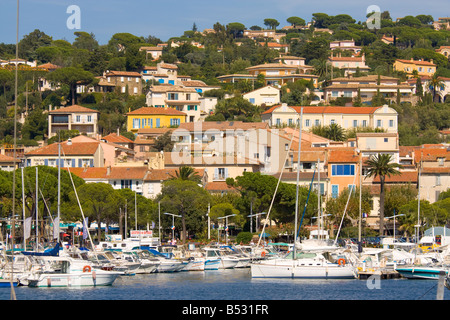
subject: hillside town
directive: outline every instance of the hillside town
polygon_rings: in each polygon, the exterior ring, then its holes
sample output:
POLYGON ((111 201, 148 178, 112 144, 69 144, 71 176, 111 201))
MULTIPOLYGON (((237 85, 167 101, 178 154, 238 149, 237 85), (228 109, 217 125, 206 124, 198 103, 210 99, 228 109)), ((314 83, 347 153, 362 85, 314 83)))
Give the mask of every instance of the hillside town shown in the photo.
MULTIPOLYGON (((297 17, 288 18, 289 25, 279 28, 280 22, 265 18, 264 25, 247 27, 240 23, 217 24, 200 32, 195 25, 183 34, 164 41, 152 36, 141 37, 126 33, 114 34, 108 44, 100 45, 93 34, 77 31, 74 43, 53 38, 36 29, 19 42, 20 59, 15 59, 13 45, 0 44, 1 166, 3 180, 14 170, 26 169, 28 178, 33 177, 35 168, 53 167, 80 177, 79 184, 106 184, 113 190, 131 190, 135 196, 126 195, 132 208, 136 196, 149 202, 148 208, 139 208, 139 219, 127 223, 134 229, 149 229, 158 219, 158 204, 163 204, 166 210, 177 210, 167 202, 168 184, 188 167, 198 179, 194 185, 205 191, 197 196, 206 199, 200 208, 185 211, 183 221, 175 221, 179 239, 206 238, 204 217, 201 226, 187 217, 197 210, 202 213, 215 212, 214 224, 220 228, 220 216, 236 213, 231 221, 235 236, 241 231, 250 231, 247 215, 268 212, 274 188, 264 189, 256 183, 272 184, 277 180, 295 190, 296 180, 306 192, 313 185, 315 205, 310 203, 302 235, 307 236, 322 225, 332 238, 346 209, 351 216, 345 222, 349 237, 355 237, 359 214, 363 219, 364 235, 413 235, 418 204, 423 209, 422 224, 447 225, 450 214, 448 202, 450 181, 450 35, 449 18, 434 19, 426 15, 394 18, 384 11, 379 29, 369 29, 364 23, 344 14, 333 16, 315 13, 309 22, 297 17), (14 74, 17 65, 20 74, 17 107, 19 129, 17 148, 13 148, 14 74), (374 161, 385 154, 398 171, 393 174, 374 173, 374 161), (357 199, 361 192, 365 202, 358 211, 358 204, 345 205, 350 192, 357 199), (391 219, 397 212, 405 217, 391 219)), ((293 221, 292 195, 286 193, 271 217, 258 221, 260 231, 264 223, 280 236, 293 221)), ((124 206, 117 203, 111 213, 91 213, 91 220, 125 228, 116 210, 124 206)), ((42 197, 53 209, 42 208, 42 217, 54 213, 57 200, 41 186, 42 197)), ((62 214, 66 223, 80 221, 68 206, 62 214)), ((2 190, 3 211, 10 209, 10 191, 2 190)), ((27 210, 34 212, 34 191, 27 191, 27 210)), ((171 221, 167 220, 163 231, 170 235, 171 221)))

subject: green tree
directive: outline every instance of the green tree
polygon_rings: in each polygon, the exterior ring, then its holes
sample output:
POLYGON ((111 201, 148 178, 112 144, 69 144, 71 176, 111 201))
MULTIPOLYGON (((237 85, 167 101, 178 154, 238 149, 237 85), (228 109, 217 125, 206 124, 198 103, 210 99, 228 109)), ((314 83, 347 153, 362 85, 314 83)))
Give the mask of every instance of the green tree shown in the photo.
POLYGON ((76 88, 78 84, 90 84, 94 80, 94 76, 91 73, 80 68, 70 67, 60 68, 52 72, 47 75, 47 79, 54 82, 69 85, 71 92, 71 101, 72 105, 76 104, 76 88))
POLYGON ((93 33, 88 34, 90 33, 79 31, 73 33, 76 37, 73 43, 73 47, 80 49, 85 49, 92 52, 93 51, 99 47, 99 45, 93 33))
MULTIPOLYGON (((87 183, 77 188, 78 197, 85 216, 89 217, 97 222, 98 226, 97 234, 99 242, 101 238, 101 230, 100 226, 103 221, 107 220, 111 220, 111 216, 116 212, 116 208, 119 206, 118 197, 116 197, 113 187, 109 184, 105 183, 87 183)), ((73 205, 77 205, 77 203, 74 191, 70 197, 73 205)), ((81 218, 81 211, 79 216, 81 218)))
POLYGON ((157 199, 161 204, 162 209, 166 212, 181 215, 181 223, 182 227, 181 238, 183 244, 185 244, 187 231, 191 234, 194 234, 202 231, 206 226, 206 217, 207 207, 210 200, 210 196, 206 190, 199 186, 193 181, 177 179, 164 181, 161 193, 157 199))
POLYGON ((299 17, 294 16, 287 18, 287 22, 289 22, 293 27, 300 26, 305 26, 305 20, 299 17))
POLYGON ((167 131, 162 135, 157 137, 153 146, 153 148, 157 151, 171 152, 173 150, 174 142, 172 139, 171 135, 172 131, 167 131))
POLYGON ((401 173, 396 169, 401 167, 401 165, 392 162, 392 155, 388 154, 379 154, 371 157, 367 162, 368 169, 366 177, 379 177, 380 179, 380 235, 384 235, 384 217, 385 195, 385 182, 386 176, 389 177, 392 175, 398 175, 401 173))
POLYGON ((275 19, 269 18, 265 18, 267 19, 264 19, 264 26, 265 24, 268 28, 275 29, 280 23, 275 19))

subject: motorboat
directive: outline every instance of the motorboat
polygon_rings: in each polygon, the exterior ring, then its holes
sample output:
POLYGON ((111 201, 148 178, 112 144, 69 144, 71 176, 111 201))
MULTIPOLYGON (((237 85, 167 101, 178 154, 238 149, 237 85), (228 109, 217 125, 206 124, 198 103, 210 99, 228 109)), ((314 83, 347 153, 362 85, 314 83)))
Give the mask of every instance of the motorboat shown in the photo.
POLYGON ((49 267, 46 271, 32 272, 25 278, 29 287, 73 287, 96 286, 111 286, 117 278, 117 277, 123 273, 112 271, 107 271, 99 269, 95 269, 92 265, 83 260, 75 259, 68 257, 41 257, 49 267))
POLYGON ((226 254, 225 251, 219 248, 209 247, 202 248, 205 252, 206 261, 205 264, 205 270, 214 270, 215 268, 220 269, 231 269, 235 267, 239 262, 238 258, 231 255, 226 254))

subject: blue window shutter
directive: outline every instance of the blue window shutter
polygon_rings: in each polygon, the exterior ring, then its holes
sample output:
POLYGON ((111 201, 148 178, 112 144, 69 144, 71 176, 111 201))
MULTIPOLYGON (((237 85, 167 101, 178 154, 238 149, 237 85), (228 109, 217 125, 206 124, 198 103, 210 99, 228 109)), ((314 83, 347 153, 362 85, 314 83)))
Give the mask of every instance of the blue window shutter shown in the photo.
POLYGON ((159 128, 160 126, 160 118, 157 118, 156 121, 156 128, 159 128))
POLYGON ((76 160, 74 159, 72 159, 72 167, 75 167, 76 165, 76 160))
POLYGON ((153 119, 150 119, 150 128, 153 128, 153 119))
POLYGON ((48 166, 48 159, 44 159, 44 162, 45 166, 48 166))
POLYGON ((174 80, 169 80, 168 82, 169 84, 174 85, 174 83, 175 85, 174 80))
POLYGON ((82 167, 82 160, 80 159, 78 159, 78 167, 82 167))
POLYGON ((60 162, 60 167, 64 167, 64 159, 61 159, 60 162))
POLYGON ((94 160, 92 159, 90 159, 90 167, 94 167, 94 160))
POLYGON ((158 82, 162 84, 163 82, 164 84, 164 79, 159 79, 158 82))

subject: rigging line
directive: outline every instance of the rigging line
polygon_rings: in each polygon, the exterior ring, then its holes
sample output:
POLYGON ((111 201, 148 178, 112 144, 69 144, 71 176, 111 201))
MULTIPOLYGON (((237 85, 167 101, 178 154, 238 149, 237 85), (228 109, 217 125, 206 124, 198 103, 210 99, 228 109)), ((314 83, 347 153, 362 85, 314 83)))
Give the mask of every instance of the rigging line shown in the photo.
MULTIPOLYGON (((265 228, 268 220, 269 221, 270 221, 269 216, 270 218, 270 213, 273 206, 274 200, 279 186, 286 162, 287 159, 289 154, 289 151, 291 148, 292 143, 294 139, 294 132, 289 143, 288 151, 286 154, 281 172, 280 173, 276 187, 273 195, 269 209, 267 213, 265 221, 263 225, 263 227, 258 240, 257 247, 259 247, 262 237, 262 236, 265 232, 265 228)), ((299 143, 301 143, 301 137, 299 134, 299 143)), ((295 125, 295 129, 297 129, 297 125, 295 125)), ((298 122, 300 126, 300 119, 298 122)))
MULTIPOLYGON (((78 193, 75 186, 73 179, 72 174, 70 171, 70 167, 67 167, 67 171, 68 171, 71 182, 76 196, 77 202, 79 206, 80 210, 83 220, 83 225, 85 221, 85 217, 84 212, 79 199, 78 193)), ((93 251, 98 263, 99 263, 98 256, 96 253, 95 247, 87 225, 86 226, 87 232, 90 240, 93 251)), ((61 150, 63 154, 64 157, 65 155, 65 153, 61 145, 61 150)), ((98 226, 100 229, 100 221, 98 221, 98 226)))
POLYGON ((334 243, 336 246, 338 238, 340 233, 343 222, 347 209, 353 189, 356 189, 356 186, 355 184, 357 175, 355 173, 355 175, 352 186, 349 191, 349 193, 346 205, 344 209, 344 210, 341 221, 336 237, 334 243), (353 187, 354 185, 355 187, 353 187))
MULTIPOLYGON (((298 238, 301 227, 306 210, 310 195, 312 188, 315 175, 316 171, 316 169, 315 168, 313 175, 310 187, 306 201, 302 215, 302 216, 298 229, 297 234, 297 238, 298 238)), ((320 193, 320 185, 318 185, 318 189, 320 193)))

